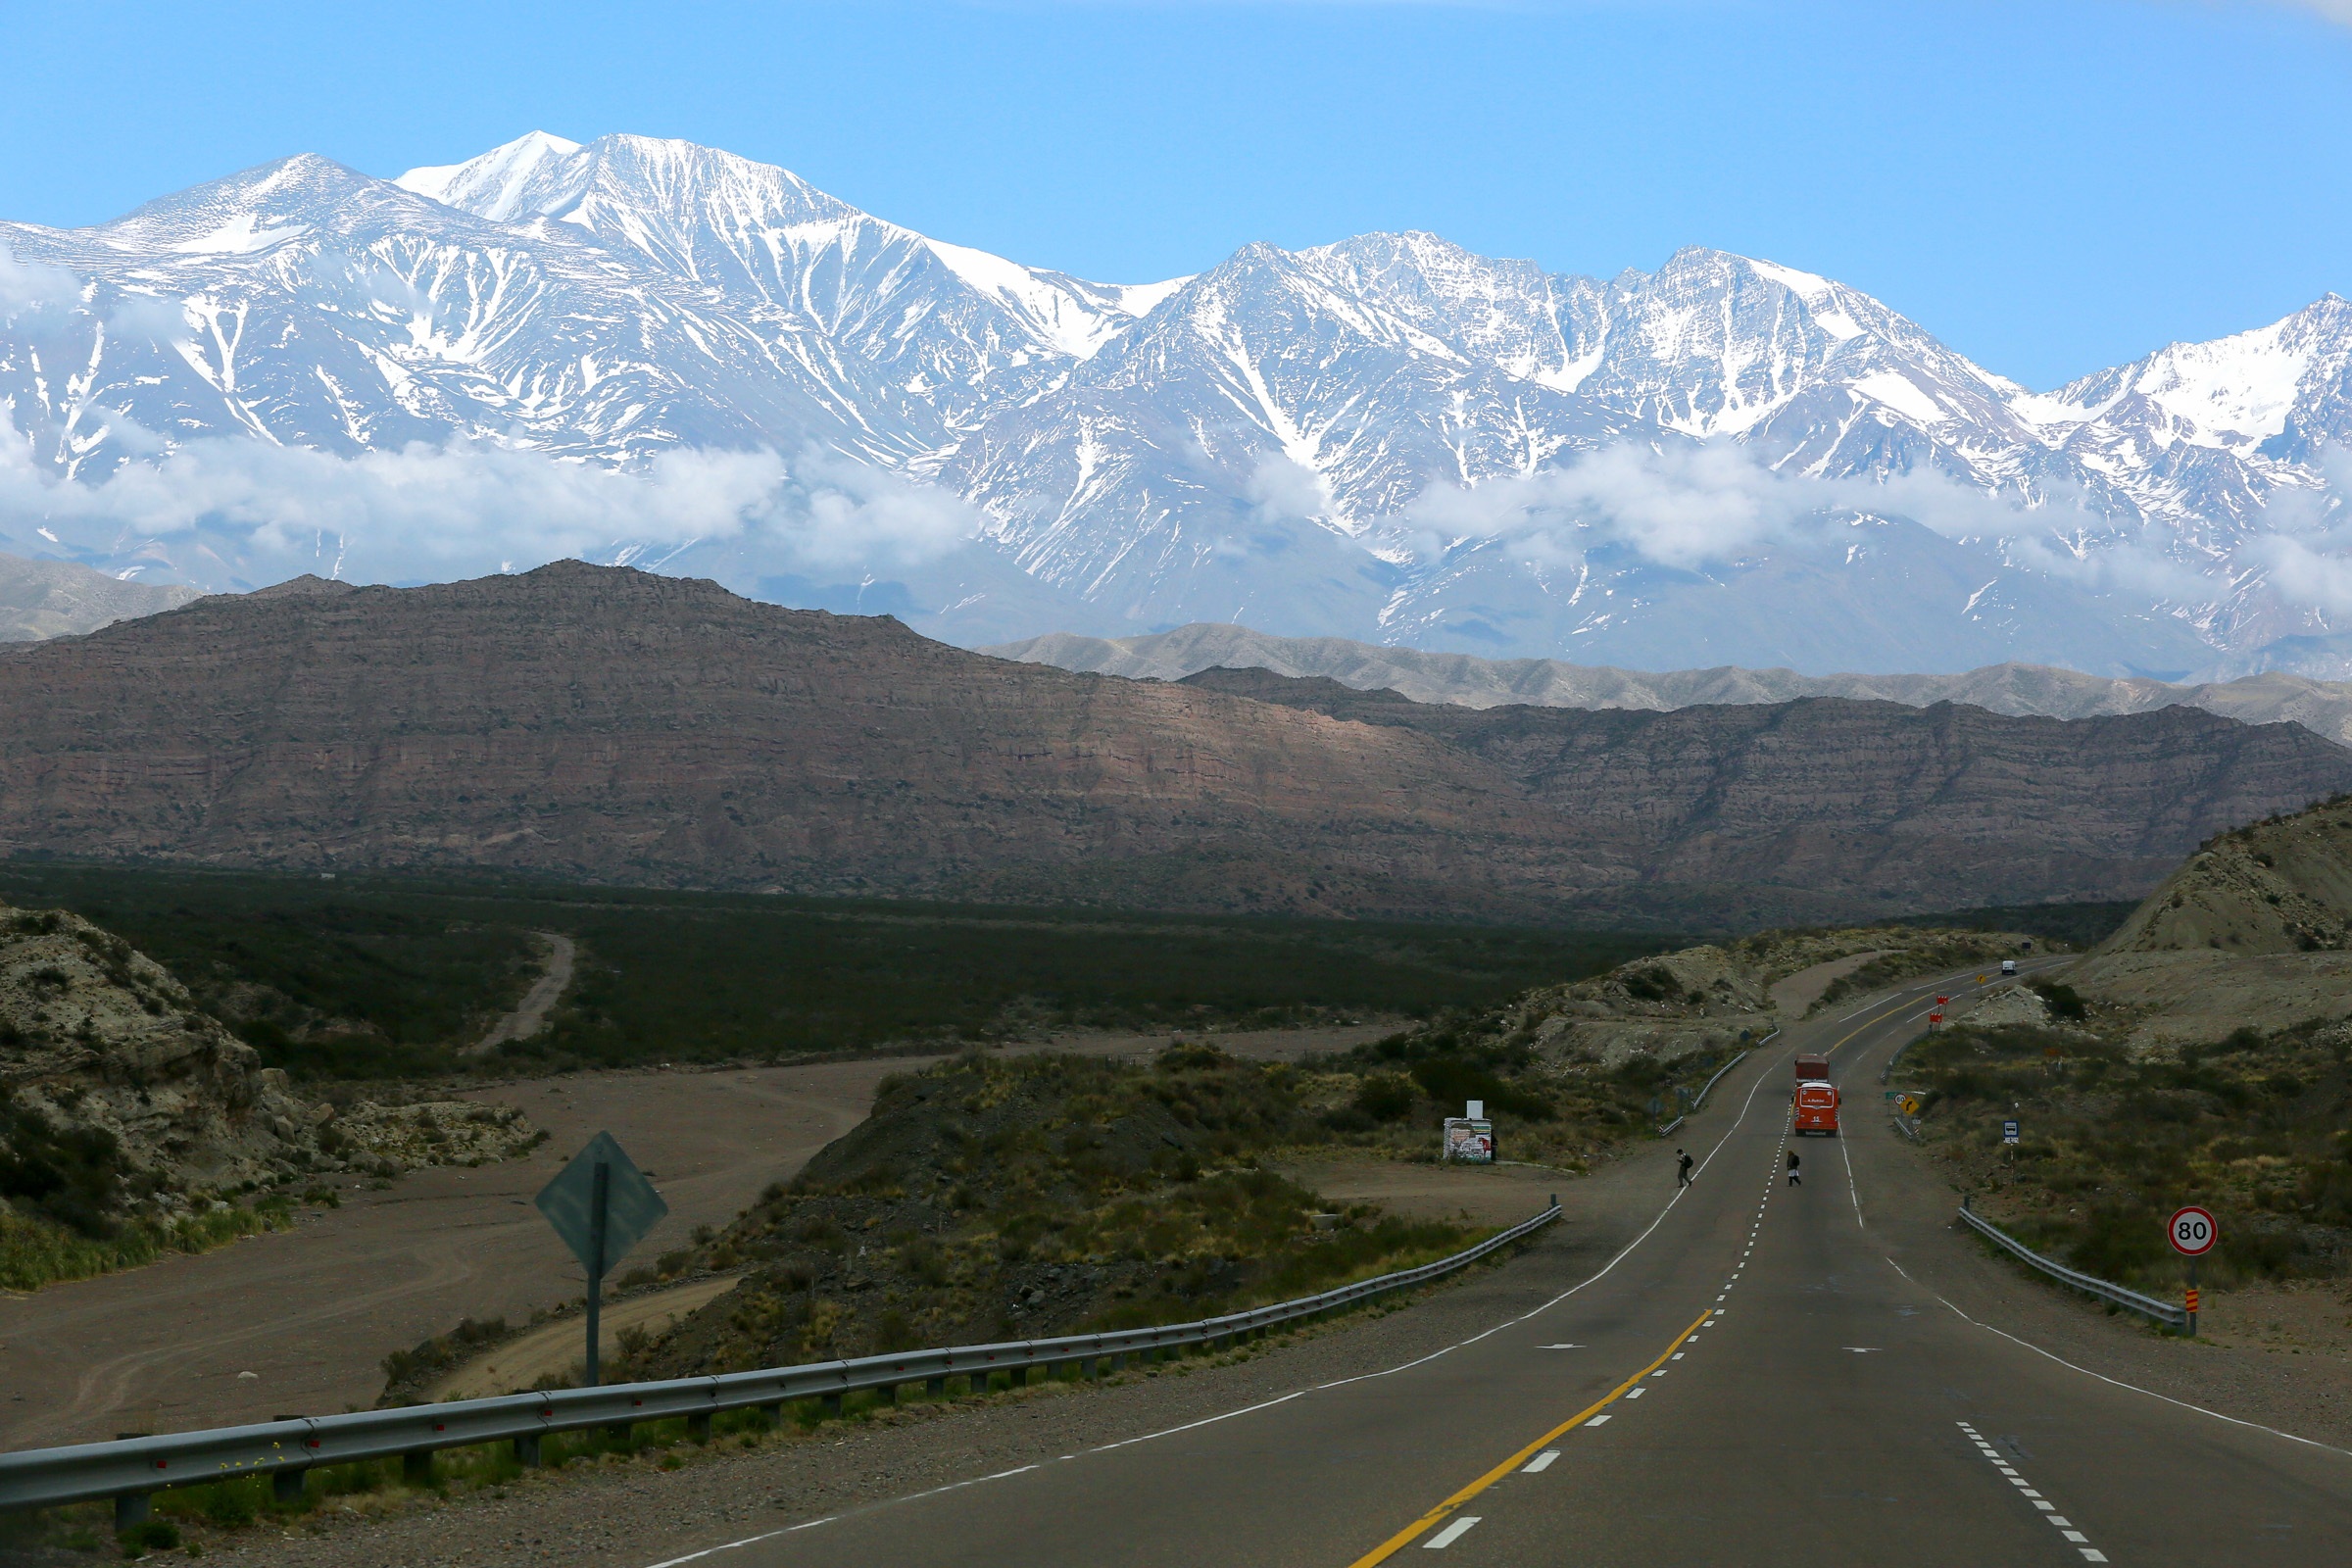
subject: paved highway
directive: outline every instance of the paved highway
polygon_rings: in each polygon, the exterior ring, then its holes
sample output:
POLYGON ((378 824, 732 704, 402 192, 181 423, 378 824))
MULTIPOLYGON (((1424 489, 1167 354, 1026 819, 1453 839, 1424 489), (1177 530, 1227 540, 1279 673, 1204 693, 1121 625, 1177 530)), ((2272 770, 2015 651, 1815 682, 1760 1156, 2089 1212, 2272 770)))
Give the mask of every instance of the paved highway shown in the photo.
POLYGON ((733 1543, 683 1543, 671 1563, 752 1568, 853 1561, 915 1568, 977 1565, 1363 1568, 1441 1549, 1489 1565, 1860 1564, 2341 1564, 2352 1549, 2352 1455, 2175 1403, 2078 1370, 1943 1303, 1920 1258, 1948 1255, 1947 1206, 1881 1113, 1877 1072, 1948 978, 1840 1017, 1792 1028, 1724 1080, 1708 1109, 1677 1134, 1702 1162, 1691 1190, 1670 1193, 1648 1231, 1596 1274, 1568 1277, 1561 1248, 1537 1247, 1484 1287, 1496 1304, 1492 1325, 1448 1349, 1386 1372, 1297 1392, 1203 1422, 733 1543), (1801 1140, 1802 1186, 1786 1182, 1791 1054, 1827 1048, 1847 1093, 1844 1138, 1801 1140))

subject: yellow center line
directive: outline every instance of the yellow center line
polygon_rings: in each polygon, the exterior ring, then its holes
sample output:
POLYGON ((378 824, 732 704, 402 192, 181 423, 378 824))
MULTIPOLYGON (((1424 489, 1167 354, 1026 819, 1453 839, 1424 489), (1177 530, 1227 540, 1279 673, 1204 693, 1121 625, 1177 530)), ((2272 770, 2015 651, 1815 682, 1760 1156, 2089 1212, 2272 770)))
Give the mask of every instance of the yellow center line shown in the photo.
MULTIPOLYGON (((1661 1354, 1597 1401, 1532 1442, 1449 1496, 1400 1532, 1350 1564, 1348 1568, 1371 1568, 1392 1556, 1506 1475, 1511 1473, 1544 1447, 1595 1415, 1664 1364, 1712 1314, 1705 1311, 1670 1343, 1661 1354)), ((1918 1001, 1912 998, 1895 1001, 1824 1050, 1825 1056, 1855 1036, 1918 1001)))
POLYGON ((1351 1564, 1348 1568, 1371 1568, 1392 1556, 1468 1501, 1516 1469, 1544 1447, 1595 1415, 1664 1364, 1713 1313, 1705 1311, 1670 1343, 1661 1354, 1597 1401, 1542 1435, 1449 1496, 1399 1533, 1351 1564))

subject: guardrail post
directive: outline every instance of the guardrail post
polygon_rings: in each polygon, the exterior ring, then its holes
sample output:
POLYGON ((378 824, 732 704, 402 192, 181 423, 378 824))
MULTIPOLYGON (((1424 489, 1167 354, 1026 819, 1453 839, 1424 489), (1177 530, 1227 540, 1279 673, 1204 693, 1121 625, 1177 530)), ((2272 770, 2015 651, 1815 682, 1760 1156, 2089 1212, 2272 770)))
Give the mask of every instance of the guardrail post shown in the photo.
POLYGON ((516 1461, 524 1467, 537 1468, 543 1464, 540 1435, 517 1436, 514 1441, 514 1451, 516 1461))
POLYGON ((299 1502, 305 1496, 308 1468, 287 1467, 273 1471, 271 1479, 272 1501, 281 1505, 299 1502))
POLYGON ((402 1478, 405 1485, 423 1487, 432 1485, 433 1477, 434 1451, 429 1449, 406 1451, 402 1456, 402 1478))
POLYGON ((823 1394, 820 1402, 823 1414, 829 1417, 838 1417, 842 1415, 844 1396, 838 1392, 823 1394))
POLYGON ((114 1527, 118 1533, 127 1530, 147 1521, 151 1514, 151 1494, 145 1492, 119 1494, 114 1498, 114 1527))
POLYGON ((687 1438, 696 1445, 707 1445, 710 1439, 712 1415, 707 1412, 690 1412, 686 1418, 687 1438))
POLYGON ((975 1369, 967 1375, 968 1393, 974 1396, 986 1395, 990 1390, 991 1373, 983 1369, 975 1369))
POLYGON ((763 1417, 771 1429, 780 1428, 784 1423, 784 1406, 781 1400, 760 1405, 756 1407, 760 1415, 763 1417))
POLYGON ((925 1380, 925 1396, 936 1398, 945 1396, 947 1380, 946 1376, 932 1376, 925 1380))

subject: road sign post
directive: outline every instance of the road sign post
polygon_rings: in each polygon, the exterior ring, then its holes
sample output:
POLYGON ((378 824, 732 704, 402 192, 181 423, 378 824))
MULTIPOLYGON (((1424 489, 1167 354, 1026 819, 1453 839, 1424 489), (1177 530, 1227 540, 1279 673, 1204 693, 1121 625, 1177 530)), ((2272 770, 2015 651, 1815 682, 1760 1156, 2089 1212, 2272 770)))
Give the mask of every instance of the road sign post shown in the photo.
POLYGON ((2188 1260, 2184 1304, 2186 1313, 2185 1334, 2194 1339, 2200 1302, 2195 1261, 2211 1250, 2218 1241, 2218 1226, 2210 1212, 2200 1206, 2190 1205, 2180 1208, 2172 1215, 2167 1227, 2168 1240, 2175 1250, 2188 1260))
POLYGON ((665 1202, 609 1133, 601 1132, 536 1196, 535 1203, 580 1262, 587 1277, 584 1385, 592 1388, 600 1384, 601 1287, 604 1274, 669 1211, 665 1202))

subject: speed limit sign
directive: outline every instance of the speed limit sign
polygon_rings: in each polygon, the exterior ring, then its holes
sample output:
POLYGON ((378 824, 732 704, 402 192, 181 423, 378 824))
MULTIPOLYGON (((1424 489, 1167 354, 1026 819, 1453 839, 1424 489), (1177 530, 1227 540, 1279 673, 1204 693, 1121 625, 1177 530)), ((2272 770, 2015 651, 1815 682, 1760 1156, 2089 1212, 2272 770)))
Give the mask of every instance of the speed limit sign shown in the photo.
POLYGON ((2218 1240, 2218 1228, 2210 1212, 2198 1206, 2186 1206, 2173 1213, 2168 1226, 2168 1239, 2176 1251, 2192 1258, 2200 1256, 2209 1251, 2218 1240))

